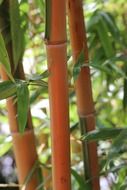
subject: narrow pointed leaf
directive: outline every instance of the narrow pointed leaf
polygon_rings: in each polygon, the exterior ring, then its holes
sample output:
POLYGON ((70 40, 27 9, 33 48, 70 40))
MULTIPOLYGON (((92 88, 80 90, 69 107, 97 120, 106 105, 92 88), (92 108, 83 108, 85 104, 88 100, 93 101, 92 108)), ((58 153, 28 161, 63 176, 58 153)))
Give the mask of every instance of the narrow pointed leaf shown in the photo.
POLYGON ((90 67, 91 66, 96 69, 106 73, 110 75, 112 75, 112 74, 109 68, 103 65, 100 65, 93 62, 94 63, 90 63, 90 67))
POLYGON ((25 82, 21 82, 21 83, 17 85, 17 106, 18 120, 19 130, 22 134, 24 132, 27 122, 28 113, 29 107, 29 93, 27 84, 25 82))
POLYGON ((100 13, 100 14, 103 18, 107 24, 108 27, 111 33, 113 38, 117 40, 117 41, 120 40, 120 35, 119 30, 116 24, 114 18, 110 15, 111 14, 103 11, 98 12, 100 13))
POLYGON ((5 99, 9 97, 14 95, 15 93, 16 95, 17 86, 16 88, 16 83, 14 83, 11 81, 3 81, 5 82, 1 82, 0 85, 0 100, 5 99))
POLYGON ((73 169, 71 169, 71 174, 74 176, 78 183, 80 187, 80 189, 82 189, 83 190, 85 186, 85 183, 83 178, 73 169))
POLYGON ((17 0, 12 0, 14 1, 9 1, 10 3, 10 14, 11 30, 12 45, 13 47, 13 57, 15 66, 15 70, 23 53, 24 49, 24 41, 23 32, 21 28, 21 24, 19 10, 19 4, 17 0))
POLYGON ((49 75, 49 73, 47 69, 46 71, 39 75, 35 74, 34 74, 30 76, 28 76, 28 80, 33 81, 35 81, 43 79, 48 77, 49 75))
POLYGON ((7 51, 5 45, 4 40, 0 31, 0 63, 4 68, 6 72, 12 81, 14 81, 13 76, 12 78, 10 63, 7 51))
POLYGON ((84 48, 79 55, 73 69, 73 75, 74 81, 77 80, 79 74, 81 70, 81 68, 85 62, 84 48))
POLYGON ((121 149, 126 140, 127 134, 127 129, 123 129, 119 134, 114 140, 109 152, 108 156, 108 160, 110 160, 114 158, 116 156, 117 156, 121 149))
POLYGON ((88 190, 91 190, 91 188, 89 183, 84 181, 84 178, 80 176, 80 175, 77 173, 78 172, 73 169, 71 169, 71 173, 74 177, 79 185, 79 190, 84 190, 84 188, 88 190))
POLYGON ((1 157, 5 154, 11 149, 12 145, 12 143, 10 142, 5 142, 2 144, 0 144, 0 157, 1 157))
POLYGON ((90 132, 86 134, 86 135, 82 137, 82 140, 94 141, 103 140, 114 138, 118 136, 122 130, 125 130, 122 128, 105 128, 98 130, 99 129, 90 132))
POLYGON ((112 45, 112 42, 108 34, 109 32, 108 28, 104 20, 102 20, 101 16, 98 24, 96 28, 101 42, 104 49, 105 53, 108 59, 109 58, 114 54, 114 53, 112 45))

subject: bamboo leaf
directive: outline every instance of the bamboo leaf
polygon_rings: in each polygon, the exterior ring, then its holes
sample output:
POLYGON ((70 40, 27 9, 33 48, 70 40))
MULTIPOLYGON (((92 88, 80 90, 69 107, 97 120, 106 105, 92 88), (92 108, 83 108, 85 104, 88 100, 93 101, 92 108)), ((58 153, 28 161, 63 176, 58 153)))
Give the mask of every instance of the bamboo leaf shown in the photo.
POLYGON ((119 134, 114 140, 109 152, 108 156, 108 160, 109 160, 113 159, 117 154, 118 156, 118 152, 119 153, 121 149, 123 144, 125 143, 127 135, 127 129, 123 129, 119 134))
POLYGON ((71 168, 71 173, 74 177, 78 183, 79 185, 79 190, 84 190, 84 188, 87 190, 91 190, 90 184, 89 183, 84 181, 84 180, 77 172, 76 170, 75 172, 75 170, 71 168))
POLYGON ((0 6, 3 2, 3 0, 0 0, 0 6))
POLYGON ((125 79, 127 79, 126 74, 122 71, 123 70, 119 68, 114 62, 115 61, 117 61, 117 59, 112 59, 114 58, 110 59, 104 63, 106 64, 104 65, 110 66, 112 69, 113 71, 114 69, 115 73, 119 74, 119 75, 125 79))
POLYGON ((9 97, 14 95, 15 94, 16 94, 17 87, 15 82, 14 84, 12 81, 3 81, 5 82, 1 82, 0 85, 0 100, 5 99, 9 97))
POLYGON ((0 65, 1 63, 4 68, 6 72, 12 81, 14 81, 13 77, 11 73, 11 70, 10 63, 7 51, 5 45, 4 40, 1 33, 0 31, 0 65))
POLYGON ((101 42, 104 49, 105 53, 108 59, 109 58, 114 54, 114 53, 112 45, 112 41, 110 39, 109 34, 108 36, 109 31, 106 24, 104 20, 102 20, 101 16, 100 19, 98 23, 96 28, 101 42))
POLYGON ((41 15, 44 15, 45 9, 44 11, 45 5, 43 0, 35 0, 35 2, 40 10, 41 11, 41 15))
POLYGON ((75 64, 73 68, 73 75, 74 81, 77 80, 79 74, 81 70, 81 68, 85 62, 84 48, 80 53, 75 64))
POLYGON ((19 10, 19 4, 17 0, 12 0, 14 1, 9 1, 10 3, 10 14, 11 30, 12 45, 13 47, 13 57, 15 66, 15 70, 23 53, 24 49, 24 41, 23 32, 21 28, 21 24, 19 10))
POLYGON ((29 106, 29 93, 27 83, 23 82, 19 82, 21 83, 17 84, 17 108, 18 118, 19 130, 22 134, 24 131, 26 126, 28 114, 29 106))
POLYGON ((9 142, 5 142, 5 143, 0 145, 0 157, 7 153, 10 149, 12 146, 13 145, 9 142))
POLYGON ((73 169, 71 169, 71 174, 74 176, 80 187, 80 189, 82 189, 83 190, 85 186, 85 183, 83 178, 73 169))
POLYGON ((0 144, 0 157, 7 153, 10 149, 12 146, 11 140, 7 137, 5 138, 4 138, 2 142, 0 144))
POLYGON ((122 131, 126 129, 120 128, 102 128, 104 129, 99 129, 92 131, 88 133, 82 137, 82 140, 95 141, 104 140, 113 138, 117 137, 120 133, 122 131))
POLYGON ((70 127, 70 133, 71 133, 76 129, 78 128, 79 124, 79 122, 78 122, 74 124, 70 127))
POLYGON ((38 80, 34 81, 30 81, 30 83, 29 84, 38 86, 42 86, 43 88, 47 88, 48 86, 47 82, 46 82, 43 80, 38 80))
POLYGON ((96 69, 106 73, 110 75, 112 74, 109 68, 103 65, 99 65, 99 64, 92 62, 94 63, 90 63, 90 67, 91 66, 96 69))
POLYGON ((87 25, 87 31, 90 32, 94 30, 95 30, 97 23, 98 25, 99 19, 100 19, 98 14, 96 13, 98 12, 95 12, 88 22, 87 25))
POLYGON ((45 88, 44 87, 40 87, 35 91, 34 91, 30 98, 30 103, 32 104, 40 95, 41 94, 45 92, 45 88))
POLYGON ((31 169, 29 172, 29 173, 26 178, 23 185, 22 190, 25 190, 29 182, 36 171, 39 165, 39 164, 38 160, 36 160, 31 169))
POLYGON ((120 40, 120 35, 119 30, 116 24, 114 19, 113 18, 110 14, 111 13, 103 12, 105 11, 101 11, 99 12, 100 16, 102 16, 105 21, 106 22, 109 29, 111 33, 115 40, 116 39, 117 41, 120 40))
POLYGON ((49 73, 47 69, 46 71, 39 75, 35 74, 34 74, 30 76, 28 76, 28 80, 33 81, 41 80, 48 77, 49 75, 49 73))
POLYGON ((127 190, 127 182, 124 183, 124 184, 120 186, 120 190, 127 190))

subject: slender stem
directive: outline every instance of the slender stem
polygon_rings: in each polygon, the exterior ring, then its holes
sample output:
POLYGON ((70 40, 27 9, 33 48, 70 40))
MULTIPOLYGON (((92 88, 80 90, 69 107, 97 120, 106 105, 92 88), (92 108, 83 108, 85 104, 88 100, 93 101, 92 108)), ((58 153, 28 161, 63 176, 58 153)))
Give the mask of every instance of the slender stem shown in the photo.
MULTIPOLYGON (((27 128, 23 135, 22 136, 19 132, 17 120, 16 118, 17 112, 16 106, 12 98, 9 98, 9 100, 7 100, 7 104, 8 116, 11 134, 12 134, 12 138, 14 150, 18 172, 19 183, 22 185, 34 165, 34 164, 38 158, 37 156, 35 140, 33 129, 31 115, 29 110, 29 115, 27 124, 27 128)), ((14 66, 12 48, 12 42, 10 41, 6 46, 8 53, 11 65, 11 68, 13 76, 15 76, 19 78, 24 79, 24 74, 23 69, 21 63, 19 63, 18 67, 16 72, 14 72, 14 66)), ((0 9, 4 10, 0 16, 0 21, 2 21, 3 28, 9 23, 5 23, 9 20, 9 1, 5 0, 1 6, 0 9)), ((37 169, 36 171, 32 177, 29 181, 25 189, 28 190, 35 190, 38 185, 39 185, 38 178, 37 169)), ((4 69, 1 67, 0 69, 0 73, 3 80, 9 80, 9 79, 4 69)), ((2 33, 4 38, 6 38, 6 34, 10 33, 10 27, 8 27, 7 30, 2 33)), ((1 27, 1 22, 0 25, 1 27)))
POLYGON ((46 0, 46 8, 45 12, 46 16, 46 21, 45 34, 45 40, 49 40, 51 28, 51 0, 46 0))
POLYGON ((70 140, 69 119, 69 115, 68 92, 67 69, 66 41, 66 4, 65 0, 59 1, 61 0, 51 0, 51 28, 49 40, 48 40, 46 45, 47 49, 48 66, 49 72, 49 93, 50 105, 51 123, 51 127, 52 149, 52 166, 53 186, 53 190, 71 190, 70 169, 70 140))
MULTIPOLYGON (((90 71, 89 67, 82 67, 79 75, 75 83, 75 88, 77 99, 77 107, 80 120, 81 129, 81 133, 85 133, 87 132, 95 129, 94 103, 93 102, 91 83, 90 76, 90 71)), ((70 32, 73 55, 74 63, 78 58, 78 57, 82 51, 84 51, 85 63, 86 64, 88 64, 88 51, 86 35, 83 12, 82 4, 82 0, 68 0, 68 12, 69 18, 70 32)), ((99 184, 98 174, 99 174, 98 162, 97 153, 97 148, 95 143, 91 143, 83 142, 84 168, 85 166, 85 179, 90 179, 92 187, 92 190, 98 190, 100 189, 99 184)))

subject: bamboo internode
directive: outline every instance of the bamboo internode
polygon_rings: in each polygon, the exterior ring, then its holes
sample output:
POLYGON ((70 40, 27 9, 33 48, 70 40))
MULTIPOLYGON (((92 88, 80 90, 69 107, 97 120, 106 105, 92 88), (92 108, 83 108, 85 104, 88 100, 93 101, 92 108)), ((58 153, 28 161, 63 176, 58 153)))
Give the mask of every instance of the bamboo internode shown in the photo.
POLYGON ((50 104, 51 124, 51 128, 52 148, 52 166, 53 186, 53 190, 71 190, 70 163, 70 140, 69 117, 69 111, 68 92, 67 69, 66 38, 66 1, 52 0, 50 6, 50 23, 49 21, 50 27, 49 36, 46 40, 47 56, 48 60, 49 78, 49 96, 50 104))
MULTIPOLYGON (((85 66, 81 68, 81 72, 79 74, 78 78, 75 83, 75 88, 77 99, 77 107, 80 120, 81 132, 83 135, 87 132, 95 129, 95 123, 94 106, 92 94, 91 82, 90 75, 90 68, 85 66)), ((88 52, 86 34, 84 22, 83 10, 82 5, 82 0, 68 0, 68 12, 69 18, 70 32, 73 55, 74 62, 76 62, 81 52, 84 51, 84 55, 85 59, 83 63, 88 64, 88 52)), ((97 148, 95 143, 89 143, 83 142, 83 148, 85 171, 85 176, 86 180, 90 180, 92 185, 92 190, 98 190, 100 189, 99 184, 99 173, 97 153, 97 148)))
POLYGON ((53 177, 53 189, 56 190, 60 190, 58 189, 65 190, 70 190, 70 143, 69 126, 68 99, 67 78, 66 57, 66 44, 64 43, 65 44, 53 45, 48 45, 47 48, 48 66, 50 74, 49 79, 49 90, 50 102, 51 120, 51 124, 52 146, 52 157, 53 177))

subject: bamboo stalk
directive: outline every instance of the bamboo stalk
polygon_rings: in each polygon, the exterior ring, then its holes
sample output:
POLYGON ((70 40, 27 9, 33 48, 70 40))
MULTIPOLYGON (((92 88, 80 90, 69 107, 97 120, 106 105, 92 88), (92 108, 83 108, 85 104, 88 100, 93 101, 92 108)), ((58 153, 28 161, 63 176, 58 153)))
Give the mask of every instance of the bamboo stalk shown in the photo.
MULTIPOLYGON (((30 111, 29 112, 28 117, 27 128, 23 135, 19 133, 18 124, 16 117, 17 113, 16 104, 15 106, 13 98, 9 98, 7 101, 8 118, 9 120, 10 129, 13 140, 14 153, 15 155, 16 163, 18 170, 18 172, 19 182, 21 186, 25 181, 34 164, 37 160, 38 159, 36 150, 35 139, 32 123, 30 111)), ((16 73, 14 70, 13 58, 12 49, 12 45, 11 40, 7 45, 7 49, 11 65, 12 73, 15 78, 16 74, 18 78, 23 79, 24 79, 24 72, 22 66, 22 65, 23 64, 19 63, 16 73)), ((25 190, 35 190, 38 185, 39 185, 38 178, 37 169, 36 171, 31 178, 26 186, 25 190)), ((3 80, 9 80, 9 79, 4 69, 1 66, 0 70, 1 76, 3 80)), ((3 5, 3 10, 5 9, 6 14, 9 10, 9 1, 4 1, 3 5)), ((1 19, 4 25, 5 24, 6 26, 6 20, 4 14, 3 17, 1 19)), ((3 34, 4 38, 6 35, 6 31, 3 34)), ((7 32, 11 32, 9 31, 7 31, 7 32)))
MULTIPOLYGON (((9 124, 11 133, 13 140, 13 145, 16 162, 18 173, 19 183, 22 185, 29 174, 34 164, 37 160, 38 159, 37 155, 36 148, 34 133, 32 125, 31 116, 30 111, 29 113, 27 125, 27 129, 24 133, 23 135, 19 133, 17 119, 16 120, 17 111, 16 106, 14 103, 14 102, 13 98, 9 98, 7 101, 7 105, 9 124)), ((35 173, 28 183, 25 190, 35 190, 35 189, 39 184, 38 179, 38 175, 39 174, 35 173)), ((0 69, 1 76, 3 80, 8 80, 8 77, 5 71, 1 68, 0 69)))
MULTIPOLYGON (((75 83, 75 88, 77 99, 77 106, 79 118, 80 119, 81 133, 83 134, 87 132, 95 129, 95 114, 94 105, 93 101, 91 84, 90 73, 89 65, 81 68, 81 71, 75 83)), ((88 51, 86 35, 83 12, 82 4, 82 0, 68 0, 68 13, 69 17, 70 33, 72 50, 73 54, 73 59, 75 63, 82 50, 84 51, 85 63, 87 65, 89 60, 88 55, 88 51)), ((91 181, 92 189, 93 190, 98 190, 100 189, 99 184, 99 177, 98 179, 99 173, 98 161, 97 152, 97 148, 96 143, 89 143, 83 142, 83 153, 84 159, 85 175, 85 179, 91 181)))
POLYGON ((67 72, 67 68, 66 64, 67 60, 66 49, 66 2, 57 0, 51 0, 49 5, 48 3, 47 12, 51 9, 50 16, 50 27, 50 31, 48 31, 49 36, 46 40, 47 55, 48 61, 48 68, 50 73, 49 76, 49 96, 50 104, 51 124, 51 131, 52 153, 52 166, 53 186, 53 190, 71 190, 70 169, 70 148, 69 115, 68 92, 67 72))

